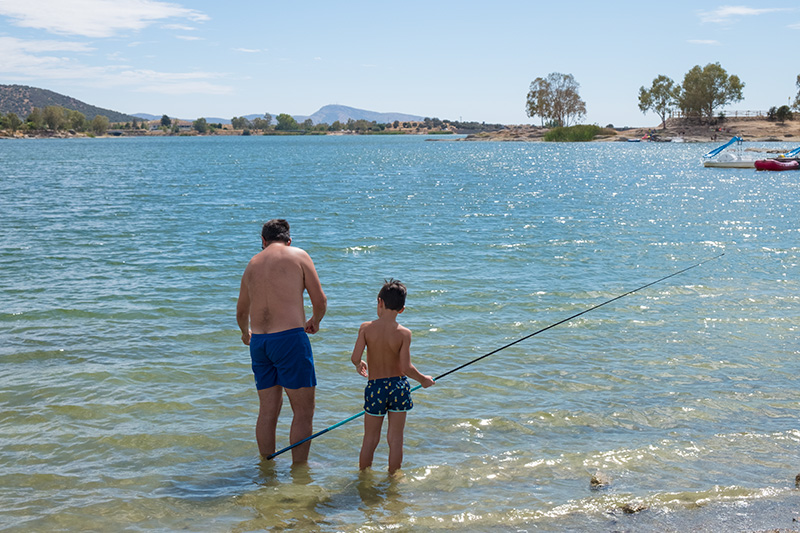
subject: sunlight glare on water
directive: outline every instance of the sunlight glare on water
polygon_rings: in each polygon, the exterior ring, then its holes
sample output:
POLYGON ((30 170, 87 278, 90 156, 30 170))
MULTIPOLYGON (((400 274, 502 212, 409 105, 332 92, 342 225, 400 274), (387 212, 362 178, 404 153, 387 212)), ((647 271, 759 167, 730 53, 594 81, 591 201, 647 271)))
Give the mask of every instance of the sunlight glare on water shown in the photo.
MULTIPOLYGON (((800 324, 799 182, 793 173, 761 173, 744 169, 704 169, 698 160, 706 145, 639 143, 576 144, 429 142, 420 137, 210 137, 17 141, 0 143, 1 282, 0 457, 0 526, 7 531, 118 530, 246 531, 283 528, 328 531, 439 530, 483 531, 632 529, 654 531, 709 523, 736 529, 790 527, 798 463, 797 335, 800 324), (249 258, 260 250, 260 224, 275 216, 290 220, 294 244, 311 253, 330 303, 321 331, 312 338, 318 374, 316 429, 324 428, 360 411, 364 382, 348 362, 359 324, 375 316, 375 298, 384 278, 398 277, 410 290, 401 322, 413 330, 412 357, 419 369, 434 376, 630 290, 724 252, 724 256, 576 318, 448 376, 429 389, 416 391, 406 430, 403 476, 385 475, 386 445, 380 444, 374 472, 357 472, 360 419, 314 440, 309 466, 291 468, 287 456, 260 463, 253 435, 257 402, 246 348, 240 342, 234 314, 241 274, 249 258), (594 490, 589 479, 599 472, 611 482, 594 490)), ((278 430, 281 447, 287 445, 290 410, 286 401, 278 430)))

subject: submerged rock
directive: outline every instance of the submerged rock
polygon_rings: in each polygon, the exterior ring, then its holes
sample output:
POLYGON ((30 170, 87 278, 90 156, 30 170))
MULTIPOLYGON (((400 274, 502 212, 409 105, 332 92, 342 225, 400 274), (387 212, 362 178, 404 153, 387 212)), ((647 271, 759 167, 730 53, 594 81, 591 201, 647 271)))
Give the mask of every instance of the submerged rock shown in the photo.
POLYGON ((592 475, 590 482, 591 489, 598 489, 603 488, 607 486, 611 483, 611 478, 608 474, 598 471, 592 475))
POLYGON ((633 503, 628 503, 621 506, 620 508, 624 513, 629 514, 634 514, 645 510, 649 507, 645 504, 640 502, 635 502, 633 503))

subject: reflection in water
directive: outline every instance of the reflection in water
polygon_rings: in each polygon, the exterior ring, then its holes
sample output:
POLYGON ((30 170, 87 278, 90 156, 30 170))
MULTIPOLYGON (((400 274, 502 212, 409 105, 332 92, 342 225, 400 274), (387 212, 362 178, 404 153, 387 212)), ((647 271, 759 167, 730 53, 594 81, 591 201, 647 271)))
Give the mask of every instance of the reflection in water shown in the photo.
POLYGON ((314 525, 324 522, 324 517, 316 508, 329 500, 330 496, 326 489, 316 484, 311 467, 307 464, 292 465, 287 472, 274 462, 262 459, 258 466, 255 482, 260 488, 252 492, 243 495, 237 500, 240 506, 251 509, 254 514, 254 518, 238 524, 232 531, 248 531, 260 529, 278 529, 282 528, 308 530, 318 529, 314 525))
POLYGON ((366 470, 358 473, 356 478, 342 481, 344 485, 322 487, 321 482, 330 484, 331 480, 320 471, 315 471, 316 465, 293 465, 288 469, 271 461, 263 461, 259 464, 255 481, 259 489, 243 494, 236 499, 238 506, 254 514, 252 519, 239 523, 233 531, 249 531, 257 529, 282 529, 314 530, 331 523, 372 524, 391 526, 413 523, 414 519, 408 501, 403 497, 402 488, 407 486, 402 471, 393 475, 366 470))
POLYGON ((400 524, 409 523, 413 520, 408 512, 409 505, 403 498, 400 490, 404 476, 401 470, 393 474, 377 473, 370 468, 359 473, 354 485, 361 501, 360 511, 368 521, 377 523, 386 522, 390 524, 400 524))

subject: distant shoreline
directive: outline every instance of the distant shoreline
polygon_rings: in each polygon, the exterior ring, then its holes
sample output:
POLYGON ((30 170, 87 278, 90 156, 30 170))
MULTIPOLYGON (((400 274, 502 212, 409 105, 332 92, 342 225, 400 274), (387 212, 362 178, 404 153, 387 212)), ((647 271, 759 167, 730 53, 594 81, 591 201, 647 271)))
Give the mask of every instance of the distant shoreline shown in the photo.
POLYGON ((321 132, 289 131, 281 132, 271 131, 267 133, 249 134, 244 134, 240 131, 234 130, 226 130, 203 134, 193 132, 171 133, 141 131, 114 130, 110 133, 99 135, 77 132, 73 133, 65 132, 51 132, 23 133, 18 131, 13 134, 3 130, 0 133, 0 140, 39 139, 72 139, 95 138, 117 138, 166 137, 245 137, 306 136, 418 136, 425 135, 441 137, 449 137, 458 133, 450 131, 421 132, 417 133, 398 131, 376 132, 353 132, 349 131, 321 132))
MULTIPOLYGON (((615 134, 596 137, 592 142, 623 142, 643 140, 661 142, 725 142, 735 135, 750 142, 783 142, 800 144, 800 120, 782 123, 761 117, 738 117, 708 122, 692 121, 681 119, 668 119, 666 126, 613 129, 615 134)), ((290 136, 323 135, 343 136, 360 135, 423 135, 440 137, 440 140, 500 142, 544 142, 544 136, 550 128, 530 125, 510 125, 501 130, 470 133, 464 138, 452 139, 453 131, 423 131, 419 132, 397 131, 358 133, 354 131, 318 132, 295 131, 260 133, 251 136, 290 136)), ((55 139, 100 138, 166 137, 185 137, 248 136, 241 130, 223 130, 208 134, 199 134, 194 132, 168 133, 161 131, 132 130, 113 130, 103 135, 97 135, 75 132, 45 132, 29 133, 0 131, 0 139, 55 139)))
MULTIPOLYGON (((646 140, 660 142, 725 142, 735 135, 750 142, 795 142, 800 146, 800 121, 788 121, 782 123, 761 117, 739 117, 735 118, 718 119, 708 122, 680 119, 667 119, 666 128, 661 126, 648 128, 634 128, 614 129, 616 134, 596 137, 592 142, 622 142, 646 140)), ((463 141, 528 142, 544 142, 544 136, 550 128, 525 125, 520 126, 508 126, 504 129, 496 132, 485 132, 468 135, 463 141)))

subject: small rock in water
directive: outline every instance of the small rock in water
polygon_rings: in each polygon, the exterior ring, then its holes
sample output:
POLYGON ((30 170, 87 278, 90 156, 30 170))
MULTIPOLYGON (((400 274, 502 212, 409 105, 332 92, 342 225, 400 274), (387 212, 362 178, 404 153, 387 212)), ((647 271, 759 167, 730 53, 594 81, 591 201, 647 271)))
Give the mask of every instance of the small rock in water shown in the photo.
POLYGON ((597 489, 602 488, 608 486, 611 482, 611 478, 606 474, 602 472, 598 471, 591 477, 590 484, 592 489, 597 489))
POLYGON ((639 502, 631 503, 622 505, 620 508, 624 513, 629 514, 634 514, 645 510, 649 507, 643 503, 639 502))
POLYGON ((799 488, 800 488, 800 474, 797 474, 795 478, 795 486, 799 488))

